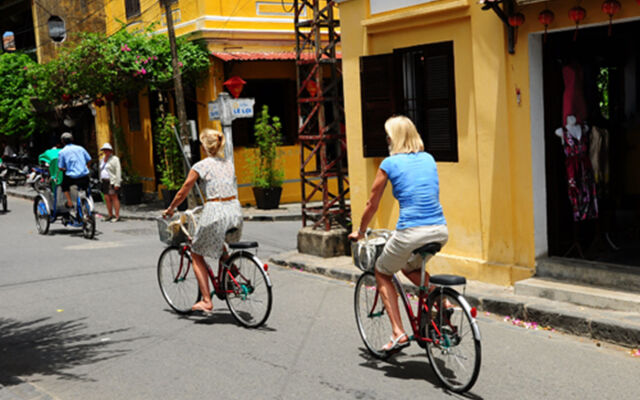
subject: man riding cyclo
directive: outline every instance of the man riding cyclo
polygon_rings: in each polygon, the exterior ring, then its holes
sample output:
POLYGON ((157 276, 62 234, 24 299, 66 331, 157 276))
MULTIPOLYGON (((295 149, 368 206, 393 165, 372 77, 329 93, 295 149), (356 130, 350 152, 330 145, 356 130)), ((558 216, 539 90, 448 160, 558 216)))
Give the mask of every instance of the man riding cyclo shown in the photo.
POLYGON ((71 185, 76 185, 79 190, 87 190, 89 186, 89 176, 90 172, 88 166, 91 160, 91 158, 87 151, 81 146, 73 144, 73 137, 71 133, 66 132, 61 135, 61 141, 64 147, 59 151, 57 165, 58 169, 63 172, 63 177, 61 185, 62 190, 66 199, 66 207, 70 209, 74 207, 69 193, 71 185))

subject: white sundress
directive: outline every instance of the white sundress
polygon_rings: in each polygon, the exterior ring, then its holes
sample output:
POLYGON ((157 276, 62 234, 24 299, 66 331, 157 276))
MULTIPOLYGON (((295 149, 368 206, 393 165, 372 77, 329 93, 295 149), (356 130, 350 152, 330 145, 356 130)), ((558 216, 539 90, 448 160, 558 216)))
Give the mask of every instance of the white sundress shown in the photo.
POLYGON ((232 161, 212 157, 208 157, 193 165, 192 169, 197 172, 200 178, 201 188, 207 199, 237 197, 228 201, 206 201, 200 217, 192 245, 193 252, 204 256, 211 257, 215 260, 219 259, 223 251, 224 242, 236 242, 240 240, 243 221, 241 208, 238 199, 235 171, 232 161), (234 228, 238 230, 229 235, 225 233, 234 228))

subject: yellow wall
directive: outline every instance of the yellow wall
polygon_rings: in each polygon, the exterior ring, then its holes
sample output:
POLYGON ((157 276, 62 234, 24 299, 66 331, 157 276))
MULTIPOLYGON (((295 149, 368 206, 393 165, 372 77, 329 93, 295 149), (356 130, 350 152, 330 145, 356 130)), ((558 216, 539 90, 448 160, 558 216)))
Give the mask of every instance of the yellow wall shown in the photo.
MULTIPOLYGON (((529 126, 527 118, 516 122, 508 117, 513 107, 508 79, 512 69, 507 51, 503 25, 493 13, 482 11, 475 2, 463 0, 447 0, 371 16, 367 0, 350 0, 340 4, 343 62, 351 189, 354 226, 358 226, 376 171, 382 159, 362 158, 362 134, 359 68, 359 56, 389 53, 394 49, 444 41, 454 41, 454 50, 459 163, 438 162, 442 203, 450 232, 449 243, 430 266, 431 272, 450 272, 464 275, 471 279, 507 284, 532 275, 535 268, 530 136, 526 132, 529 126)), ((398 206, 388 187, 373 226, 393 228, 398 217, 398 206)), ((525 65, 521 72, 528 72, 525 65)))

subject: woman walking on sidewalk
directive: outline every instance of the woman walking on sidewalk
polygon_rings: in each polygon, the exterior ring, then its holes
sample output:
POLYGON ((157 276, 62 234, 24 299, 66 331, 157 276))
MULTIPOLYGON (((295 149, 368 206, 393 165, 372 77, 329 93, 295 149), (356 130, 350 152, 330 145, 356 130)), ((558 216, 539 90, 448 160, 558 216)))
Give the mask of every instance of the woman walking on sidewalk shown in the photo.
POLYGON ((112 146, 107 142, 99 149, 105 154, 100 163, 100 173, 101 189, 105 199, 108 215, 105 219, 105 221, 119 222, 120 217, 120 203, 118 195, 122 179, 121 178, 121 167, 119 159, 113 152, 112 146))
MULTIPOLYGON (((439 182, 435 160, 430 154, 424 151, 424 144, 411 120, 404 115, 388 118, 384 125, 390 156, 383 160, 373 183, 370 196, 362 216, 359 230, 350 234, 349 238, 353 240, 362 239, 369 223, 375 214, 388 180, 391 181, 394 197, 399 201, 400 209, 396 230, 385 246, 375 265, 376 282, 392 326, 392 337, 382 350, 391 351, 408 346, 410 341, 403 327, 399 309, 397 292, 391 278, 400 269, 415 285, 420 285, 422 257, 411 253, 424 244, 437 242, 443 245, 448 241, 448 231, 439 198, 439 182)), ((429 274, 426 278, 428 283, 429 274)))
POLYGON ((209 281, 204 256, 217 260, 226 253, 224 246, 225 242, 235 242, 240 240, 243 220, 241 208, 237 196, 237 187, 233 161, 224 158, 224 148, 225 138, 221 132, 210 129, 204 129, 200 135, 200 140, 208 157, 193 165, 183 185, 163 214, 170 216, 174 215, 175 210, 186 198, 196 181, 200 178, 203 183, 203 190, 206 195, 206 200, 192 244, 192 255, 194 270, 202 296, 202 300, 193 306, 191 310, 209 312, 213 307, 210 296, 209 281))

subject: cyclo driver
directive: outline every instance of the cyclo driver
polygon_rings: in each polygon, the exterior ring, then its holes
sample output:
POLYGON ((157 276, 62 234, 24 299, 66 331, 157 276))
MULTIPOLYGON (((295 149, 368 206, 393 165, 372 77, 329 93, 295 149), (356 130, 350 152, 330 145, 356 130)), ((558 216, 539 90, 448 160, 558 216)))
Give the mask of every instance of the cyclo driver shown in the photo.
POLYGON ((73 144, 73 137, 71 133, 66 132, 61 135, 61 141, 64 146, 58 155, 58 167, 64 174, 61 187, 66 199, 66 207, 70 209, 74 207, 71 198, 69 190, 72 185, 76 185, 79 190, 87 190, 89 185, 89 170, 88 165, 92 159, 87 151, 81 146, 73 144))

